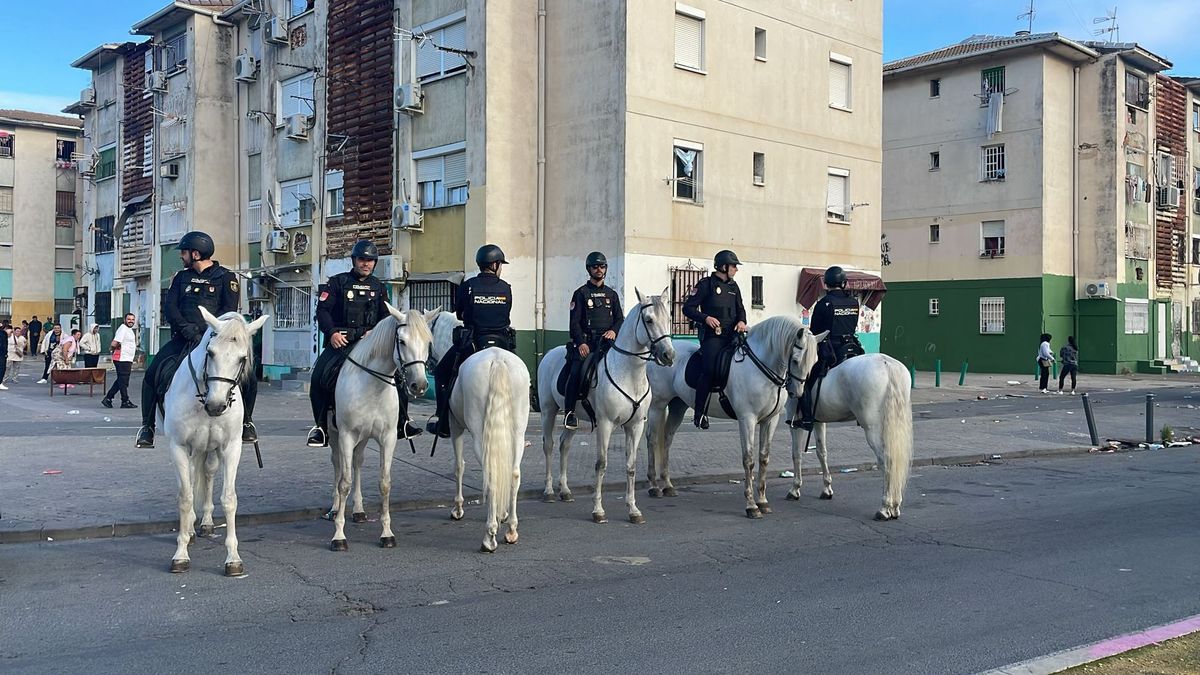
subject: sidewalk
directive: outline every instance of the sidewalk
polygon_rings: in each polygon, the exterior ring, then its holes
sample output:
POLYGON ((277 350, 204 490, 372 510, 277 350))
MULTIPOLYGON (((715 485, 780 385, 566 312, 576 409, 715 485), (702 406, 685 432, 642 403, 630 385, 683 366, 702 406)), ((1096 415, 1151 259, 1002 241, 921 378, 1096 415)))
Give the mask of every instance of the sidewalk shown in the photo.
MULTIPOLYGON (((177 524, 175 475, 163 448, 136 450, 131 442, 140 422, 140 410, 106 409, 76 387, 69 396, 49 397, 46 388, 23 376, 20 383, 0 395, 0 468, 0 543, 170 531, 177 524)), ((1038 394, 1030 376, 969 375, 965 386, 933 387, 932 373, 918 373, 914 402, 914 464, 978 462, 1040 454, 1087 452, 1090 443, 1079 397, 1038 394)), ((307 394, 262 386, 255 417, 260 431, 264 469, 256 467, 252 446, 245 446, 238 477, 239 523, 278 522, 318 517, 330 506, 332 474, 328 451, 306 448, 303 438, 310 424, 307 394)), ((1158 390, 1162 402, 1156 412, 1155 425, 1169 424, 1183 430, 1198 423, 1191 397, 1200 405, 1200 378, 1193 375, 1085 376, 1080 388, 1091 392, 1102 437, 1141 437, 1144 427, 1144 395, 1129 390, 1158 390)), ((453 453, 448 441, 439 442, 436 456, 430 457, 430 436, 416 438, 416 455, 403 443, 398 447, 392 474, 395 509, 447 506, 453 498, 453 453)), ((679 484, 741 479, 742 469, 735 423, 715 419, 711 431, 700 432, 685 424, 678 435, 671 458, 671 476, 679 484)), ((830 457, 835 467, 869 471, 876 461, 860 429, 851 423, 829 427, 830 457)), ((569 459, 569 478, 578 502, 568 507, 588 511, 595 462, 593 434, 577 434, 569 459)), ((539 416, 535 413, 528 428, 521 489, 532 495, 541 495, 545 472, 539 416)), ((606 492, 607 509, 620 509, 618 498, 623 494, 623 435, 610 447, 606 492)), ((773 441, 770 476, 791 468, 790 433, 781 427, 773 441)), ((364 467, 364 498, 370 513, 377 498, 378 458, 372 445, 364 467)), ((481 474, 472 450, 468 449, 465 489, 477 493, 481 474)), ((782 499, 791 479, 773 478, 770 498, 782 499)), ((432 405, 423 401, 414 403, 413 415, 421 422, 432 413, 432 405)), ((658 502, 639 489, 639 505, 652 513, 658 502)), ((645 476, 646 447, 643 441, 636 464, 639 480, 645 476)), ((815 454, 804 455, 805 475, 817 467, 815 454)), ((817 494, 820 480, 807 482, 805 492, 817 494)), ((141 372, 134 372, 133 391, 139 391, 141 372)))

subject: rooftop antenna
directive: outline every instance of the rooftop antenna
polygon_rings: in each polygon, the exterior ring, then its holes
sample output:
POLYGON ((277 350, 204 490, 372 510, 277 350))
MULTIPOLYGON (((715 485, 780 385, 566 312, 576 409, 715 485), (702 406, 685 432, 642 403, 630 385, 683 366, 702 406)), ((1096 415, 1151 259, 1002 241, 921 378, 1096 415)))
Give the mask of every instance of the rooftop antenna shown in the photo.
POLYGON ((1105 16, 1093 19, 1093 24, 1100 24, 1105 23, 1110 24, 1105 27, 1092 30, 1093 35, 1099 36, 1109 34, 1109 41, 1119 42, 1119 27, 1117 17, 1117 8, 1115 5, 1112 10, 1107 11, 1105 16))
POLYGON ((1032 25, 1036 13, 1034 5, 1034 0, 1029 0, 1028 10, 1016 16, 1018 20, 1024 19, 1028 19, 1028 32, 1032 35, 1032 25))

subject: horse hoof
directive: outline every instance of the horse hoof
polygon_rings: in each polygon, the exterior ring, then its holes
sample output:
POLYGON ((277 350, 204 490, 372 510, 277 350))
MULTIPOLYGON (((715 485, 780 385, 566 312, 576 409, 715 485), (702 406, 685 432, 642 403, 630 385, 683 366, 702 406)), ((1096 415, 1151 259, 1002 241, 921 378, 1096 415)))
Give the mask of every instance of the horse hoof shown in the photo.
POLYGON ((168 571, 173 574, 183 573, 189 571, 190 567, 190 560, 173 560, 168 571))
POLYGON ((800 498, 798 494, 795 494, 791 492, 787 492, 786 499, 792 501, 799 501, 800 498))
POLYGON ((364 512, 357 512, 352 514, 351 519, 353 523, 363 523, 367 522, 367 514, 364 512))
POLYGON ((746 508, 746 516, 751 519, 761 519, 763 516, 761 511, 757 508, 746 508))
POLYGON ((833 497, 832 493, 828 493, 822 492, 819 497, 820 499, 825 500, 831 500, 834 498, 833 497))
POLYGON ((560 495, 560 500, 564 502, 574 502, 575 500, 571 492, 565 492, 560 495))
POLYGON ((673 487, 668 487, 663 489, 663 496, 668 497, 677 497, 678 493, 675 487, 671 486, 673 487))
POLYGON ((379 543, 380 547, 386 549, 395 548, 397 544, 396 543, 396 538, 393 536, 389 536, 385 537, 380 537, 379 543))
POLYGON ((886 521, 899 518, 897 513, 897 515, 890 515, 884 511, 880 511, 875 514, 874 519, 878 521, 886 521))
POLYGON ((337 511, 331 509, 321 516, 322 519, 329 521, 333 521, 337 515, 337 511))
POLYGON ((203 537, 211 537, 215 532, 215 527, 212 525, 201 525, 198 532, 198 536, 203 537))
POLYGON ((763 514, 771 514, 772 510, 770 506, 765 503, 761 503, 763 504, 759 504, 759 511, 763 514))
POLYGON ((337 540, 332 540, 330 543, 330 550, 336 552, 343 552, 348 551, 348 541, 345 539, 339 539, 337 540))
POLYGON ((450 515, 451 519, 455 521, 459 521, 463 519, 464 515, 464 510, 460 507, 456 507, 451 510, 450 515))
POLYGON ((516 544, 520 535, 517 532, 509 530, 511 531, 506 532, 504 537, 505 543, 510 544, 516 544))
POLYGON ((649 488, 648 493, 649 497, 654 498, 660 498, 664 495, 660 488, 649 488))
POLYGON ((224 571, 224 576, 229 577, 236 577, 245 575, 244 564, 240 562, 230 562, 225 564, 224 571))
POLYGON ((644 524, 646 521, 645 517, 639 513, 637 514, 629 514, 629 521, 633 524, 644 524))
POLYGON ((606 515, 602 513, 593 513, 592 518, 593 522, 597 524, 603 524, 608 522, 606 515))
POLYGON ((497 547, 496 542, 491 542, 490 548, 488 542, 484 542, 486 543, 481 544, 480 551, 482 553, 494 553, 497 547))
POLYGON ((554 503, 557 501, 555 495, 552 493, 544 493, 542 499, 543 503, 554 503))

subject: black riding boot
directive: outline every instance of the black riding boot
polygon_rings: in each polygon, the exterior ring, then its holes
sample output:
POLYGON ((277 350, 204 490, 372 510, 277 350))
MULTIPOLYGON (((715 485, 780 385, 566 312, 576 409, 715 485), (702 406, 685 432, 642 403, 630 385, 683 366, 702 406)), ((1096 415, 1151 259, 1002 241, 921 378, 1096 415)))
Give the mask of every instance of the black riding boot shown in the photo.
POLYGON ((711 392, 711 379, 707 373, 701 376, 697 386, 693 420, 693 424, 697 427, 704 430, 709 429, 709 420, 707 416, 707 407, 711 392))
POLYGON ((799 419, 792 420, 792 426, 808 431, 812 431, 815 421, 815 412, 813 402, 813 387, 816 379, 810 376, 806 381, 804 391, 799 401, 799 419))
POLYGON ((402 439, 407 439, 415 437, 423 433, 423 430, 412 424, 409 414, 409 400, 407 395, 404 390, 402 385, 398 383, 397 388, 399 403, 398 436, 402 439))

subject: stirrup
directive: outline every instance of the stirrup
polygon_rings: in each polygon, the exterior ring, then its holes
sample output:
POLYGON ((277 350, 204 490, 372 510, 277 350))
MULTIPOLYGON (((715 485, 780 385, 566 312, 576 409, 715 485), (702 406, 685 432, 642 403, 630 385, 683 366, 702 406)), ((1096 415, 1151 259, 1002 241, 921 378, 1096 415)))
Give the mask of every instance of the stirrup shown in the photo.
POLYGON ((154 448, 154 426, 143 425, 139 430, 135 443, 135 448, 154 448))
POLYGON ((793 427, 801 429, 807 431, 812 431, 815 424, 815 420, 800 419, 798 420, 793 420, 793 427))
POLYGON ((578 422, 576 414, 574 411, 569 411, 565 414, 564 423, 564 428, 570 430, 577 430, 578 426, 578 422))
POLYGON ((408 420, 406 420, 400 428, 399 433, 401 439, 410 439, 418 436, 424 433, 424 430, 418 427, 408 420))
POLYGON ((253 443, 258 441, 258 437, 256 428, 253 422, 248 421, 243 423, 241 439, 243 443, 253 443))
POLYGON ((308 447, 318 447, 316 448, 328 447, 328 442, 326 432, 320 426, 314 425, 310 430, 307 441, 308 447))
POLYGON ((703 413, 701 416, 695 417, 693 421, 694 425, 700 429, 705 430, 709 429, 710 427, 708 416, 703 413))

